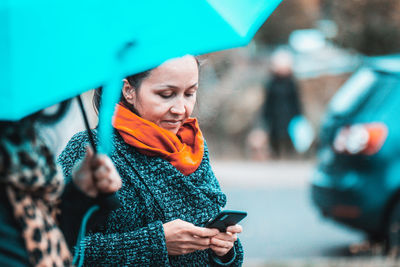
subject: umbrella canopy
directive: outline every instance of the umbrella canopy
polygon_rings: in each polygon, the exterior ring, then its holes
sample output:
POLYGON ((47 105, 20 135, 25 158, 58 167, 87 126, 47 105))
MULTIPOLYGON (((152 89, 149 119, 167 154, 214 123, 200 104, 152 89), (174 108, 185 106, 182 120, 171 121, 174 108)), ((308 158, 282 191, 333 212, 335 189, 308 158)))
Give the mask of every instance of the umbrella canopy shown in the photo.
MULTIPOLYGON (((100 85, 106 85, 104 92, 106 95, 100 118, 100 130, 104 129, 99 140, 107 139, 111 131, 111 115, 121 89, 122 77, 154 67, 171 58, 191 54, 201 54, 241 46, 247 44, 261 25, 282 0, 169 0, 148 0, 144 1, 118 0, 111 1, 81 0, 58 1, 46 0, 2 0, 0 6, 0 120, 17 120, 41 109, 77 95, 85 91, 100 85)), ((107 146, 107 142, 103 141, 103 146, 107 146)))

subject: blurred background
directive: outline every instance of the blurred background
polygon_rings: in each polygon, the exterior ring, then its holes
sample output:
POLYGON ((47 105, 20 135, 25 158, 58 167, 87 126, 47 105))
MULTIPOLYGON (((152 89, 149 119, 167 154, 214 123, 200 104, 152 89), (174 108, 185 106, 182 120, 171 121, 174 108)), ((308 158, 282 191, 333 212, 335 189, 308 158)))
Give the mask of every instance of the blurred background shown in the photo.
MULTIPOLYGON (((244 231, 240 237, 245 249, 245 266, 400 266, 396 259, 398 245, 400 238, 399 230, 394 229, 400 218, 399 192, 400 184, 400 128, 396 126, 400 112, 400 0, 284 0, 247 47, 202 56, 201 82, 196 113, 210 150, 214 170, 228 199, 227 208, 248 211, 248 217, 243 221, 244 231)), ((74 103, 67 117, 53 129, 42 129, 59 154, 73 134, 85 129, 76 103, 74 103)), ((91 127, 95 127, 97 123, 91 100, 93 92, 84 93, 85 106, 90 114, 91 127)))

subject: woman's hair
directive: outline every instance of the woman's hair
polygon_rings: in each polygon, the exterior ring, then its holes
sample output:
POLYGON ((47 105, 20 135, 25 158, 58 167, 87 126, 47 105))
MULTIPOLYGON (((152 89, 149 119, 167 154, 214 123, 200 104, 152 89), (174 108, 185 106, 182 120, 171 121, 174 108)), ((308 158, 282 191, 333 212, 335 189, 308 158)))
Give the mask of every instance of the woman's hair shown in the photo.
MULTIPOLYGON (((148 77, 153 69, 151 69, 146 71, 132 75, 126 77, 126 79, 130 85, 136 89, 140 87, 144 79, 148 77)), ((98 114, 99 110, 101 103, 102 90, 103 88, 101 85, 100 87, 96 88, 94 92, 93 101, 93 105, 96 112, 98 114)), ((133 105, 129 104, 121 92, 120 101, 130 109, 134 112, 134 109, 133 105)))
MULTIPOLYGON (((137 90, 139 89, 142 83, 151 73, 155 68, 151 69, 150 69, 143 72, 132 75, 126 77, 126 79, 131 86, 137 90)), ((101 86, 97 88, 96 88, 94 93, 93 100, 93 105, 96 112, 97 113, 98 113, 101 105, 101 101, 102 91, 103 87, 101 86)), ((127 102, 121 91, 120 101, 133 112, 136 113, 136 111, 133 105, 127 102)), ((202 63, 202 60, 197 56, 193 56, 195 59, 198 66, 199 71, 200 73, 200 67, 202 63)))

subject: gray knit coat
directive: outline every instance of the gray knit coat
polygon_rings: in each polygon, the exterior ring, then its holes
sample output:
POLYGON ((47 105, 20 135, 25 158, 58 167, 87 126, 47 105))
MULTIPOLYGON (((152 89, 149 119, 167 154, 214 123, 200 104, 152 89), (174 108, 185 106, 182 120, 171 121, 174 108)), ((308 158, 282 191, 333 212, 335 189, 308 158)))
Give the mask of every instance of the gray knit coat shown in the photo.
MULTIPOLYGON (((114 150, 111 157, 122 179, 122 188, 117 192, 121 205, 119 209, 112 211, 106 220, 105 226, 95 232, 89 232, 85 239, 85 266, 241 266, 243 261, 243 250, 239 240, 235 242, 234 248, 228 253, 228 257, 223 260, 218 257, 209 249, 178 256, 168 256, 163 228, 163 223, 178 219, 202 226, 212 217, 216 215, 226 203, 226 196, 222 193, 218 182, 210 166, 207 145, 201 163, 198 169, 192 174, 185 176, 166 160, 158 157, 152 157, 141 154, 133 147, 125 143, 118 133, 114 132, 113 138, 114 150)), ((89 145, 86 131, 74 135, 58 159, 62 167, 65 177, 71 177, 71 171, 76 162, 84 157, 85 147, 89 145)), ((92 131, 97 143, 97 130, 92 131)))

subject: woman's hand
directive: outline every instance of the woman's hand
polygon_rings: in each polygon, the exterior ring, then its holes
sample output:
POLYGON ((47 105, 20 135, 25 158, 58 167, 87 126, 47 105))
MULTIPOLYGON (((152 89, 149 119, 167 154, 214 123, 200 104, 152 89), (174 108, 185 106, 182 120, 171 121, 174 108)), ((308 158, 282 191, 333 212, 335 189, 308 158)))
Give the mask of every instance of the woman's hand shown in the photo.
POLYGON ((111 193, 115 192, 120 189, 122 184, 121 179, 110 158, 105 155, 94 155, 93 151, 88 147, 86 150, 85 158, 74 167, 72 178, 76 186, 83 192, 89 196, 94 198, 100 193, 111 193))
POLYGON ((163 224, 165 237, 166 241, 167 250, 169 255, 180 255, 184 254, 191 253, 197 250, 202 250, 210 248, 210 238, 217 235, 220 232, 216 229, 210 229, 196 226, 188 222, 178 219, 163 224))
POLYGON ((242 227, 239 225, 228 226, 226 233, 220 232, 215 236, 211 238, 210 248, 214 251, 215 254, 221 257, 222 256, 226 255, 232 248, 234 244, 234 243, 237 239, 237 234, 242 232, 242 227))

